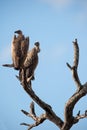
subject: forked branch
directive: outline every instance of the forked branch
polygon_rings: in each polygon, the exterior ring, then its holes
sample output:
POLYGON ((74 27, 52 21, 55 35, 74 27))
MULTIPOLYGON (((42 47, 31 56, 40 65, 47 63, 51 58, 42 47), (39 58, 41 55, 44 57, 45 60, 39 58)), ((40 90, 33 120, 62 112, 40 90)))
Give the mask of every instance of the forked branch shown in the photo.
POLYGON ((67 63, 67 65, 71 71, 72 73, 73 78, 77 86, 77 89, 76 94, 75 92, 67 102, 65 106, 64 117, 65 117, 64 122, 64 124, 61 130, 69 130, 73 125, 73 124, 77 123, 80 119, 85 118, 87 117, 87 116, 86 114, 82 115, 81 116, 79 112, 78 115, 79 116, 74 117, 73 115, 73 111, 74 107, 79 100, 84 96, 87 94, 87 83, 86 83, 83 85, 81 85, 81 83, 79 79, 79 77, 77 71, 79 60, 79 49, 77 41, 77 40, 76 38, 74 43, 73 41, 74 49, 74 57, 73 66, 72 66, 67 63))
POLYGON ((80 114, 80 113, 76 115, 78 116, 74 117, 79 121, 80 119, 87 118, 87 109, 84 114, 80 114))
POLYGON ((34 103, 33 101, 30 105, 30 112, 26 112, 25 110, 21 110, 23 113, 24 114, 27 116, 32 118, 35 122, 32 124, 22 123, 19 125, 24 125, 29 127, 28 130, 30 130, 30 129, 39 125, 45 121, 47 116, 45 115, 47 114, 42 114, 40 117, 36 116, 34 105, 34 103))

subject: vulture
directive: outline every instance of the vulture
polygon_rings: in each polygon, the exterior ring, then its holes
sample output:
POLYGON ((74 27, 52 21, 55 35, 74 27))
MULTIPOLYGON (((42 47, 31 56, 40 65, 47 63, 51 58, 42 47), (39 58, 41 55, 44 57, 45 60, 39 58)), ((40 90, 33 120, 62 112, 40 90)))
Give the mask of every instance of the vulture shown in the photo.
POLYGON ((15 33, 19 34, 16 36, 15 34, 12 41, 11 51, 13 64, 14 69, 19 70, 22 66, 25 59, 26 58, 29 46, 29 37, 24 37, 24 35, 23 35, 21 30, 18 30, 13 33, 15 33))
MULTIPOLYGON (((40 46, 39 42, 35 42, 34 46, 35 44, 35 47, 34 48, 28 51, 27 56, 24 62, 23 66, 26 72, 26 79, 27 83, 28 83, 32 84, 29 82, 32 82, 28 79, 32 76, 32 81, 34 78, 34 72, 38 64, 38 54, 40 51, 39 45, 40 46)), ((22 80, 22 72, 20 69, 19 74, 19 79, 22 80)))

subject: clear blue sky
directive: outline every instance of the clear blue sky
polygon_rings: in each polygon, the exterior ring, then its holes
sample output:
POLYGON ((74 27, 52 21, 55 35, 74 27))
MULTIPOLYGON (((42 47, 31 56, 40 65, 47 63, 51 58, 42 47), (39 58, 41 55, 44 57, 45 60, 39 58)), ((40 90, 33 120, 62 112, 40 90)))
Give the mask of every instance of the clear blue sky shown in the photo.
MULTIPOLYGON (((6 63, 10 63, 12 62, 11 58, 11 54, 10 50, 11 42, 15 30, 21 29, 25 35, 30 37, 30 50, 33 46, 35 41, 40 41, 41 51, 39 54, 39 64, 35 72, 36 79, 33 83, 33 88, 40 98, 52 106, 57 115, 63 119, 64 108, 65 104, 70 96, 74 93, 76 89, 70 70, 66 67, 66 62, 72 64, 73 60, 73 48, 72 41, 77 37, 80 49, 80 59, 78 71, 80 79, 83 84, 87 81, 87 75, 86 71, 87 65, 86 57, 87 49, 87 0, 13 0, 15 1, 9 0, 1 0, 0 3, 0 61, 0 89, 1 87, 0 94, 0 130, 28 130, 25 126, 18 125, 22 122, 33 123, 32 119, 26 117, 20 112, 21 108, 27 111, 29 110, 29 105, 32 100, 25 92, 22 88, 19 82, 15 76, 19 73, 13 69, 7 68, 2 67, 1 65, 6 63)), ((87 97, 83 97, 78 103, 75 107, 74 111, 74 115, 76 115, 80 109, 83 114, 86 109, 87 111, 87 97)), ((57 127, 52 123, 46 120, 44 123, 33 129, 38 130, 46 130, 48 129, 53 130, 57 130, 57 127)), ((87 119, 84 119, 74 126, 73 126, 71 130, 87 130, 87 119)), ((43 110, 39 107, 35 105, 36 110, 38 115, 42 114, 43 110)))

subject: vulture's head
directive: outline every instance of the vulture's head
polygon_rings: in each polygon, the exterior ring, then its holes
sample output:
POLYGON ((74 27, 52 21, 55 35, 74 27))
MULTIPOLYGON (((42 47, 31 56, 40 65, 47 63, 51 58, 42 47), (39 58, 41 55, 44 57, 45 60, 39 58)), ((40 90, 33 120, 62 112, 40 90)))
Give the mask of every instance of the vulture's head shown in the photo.
POLYGON ((34 44, 37 51, 38 52, 40 52, 40 43, 39 42, 35 42, 34 44))
POLYGON ((20 30, 18 30, 13 33, 22 34, 22 31, 20 30))

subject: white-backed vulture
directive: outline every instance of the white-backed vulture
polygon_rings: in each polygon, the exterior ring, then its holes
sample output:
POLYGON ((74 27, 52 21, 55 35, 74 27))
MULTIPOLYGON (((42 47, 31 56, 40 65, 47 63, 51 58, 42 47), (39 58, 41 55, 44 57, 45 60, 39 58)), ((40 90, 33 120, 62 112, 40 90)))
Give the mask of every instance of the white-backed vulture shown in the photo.
MULTIPOLYGON (((34 79, 34 72, 38 64, 38 53, 40 52, 39 43, 40 42, 36 42, 34 45, 36 46, 28 52, 27 55, 26 60, 25 58, 24 65, 23 66, 26 71, 26 76, 27 82, 31 76, 33 77, 32 80, 34 79)), ((22 77, 22 74, 20 70, 19 75, 20 81, 22 77)))
POLYGON ((18 30, 13 33, 16 33, 18 34, 18 36, 14 35, 12 42, 11 50, 12 56, 13 65, 16 70, 19 70, 21 68, 26 57, 29 46, 29 37, 26 37, 25 39, 24 35, 23 35, 21 30, 18 30))

